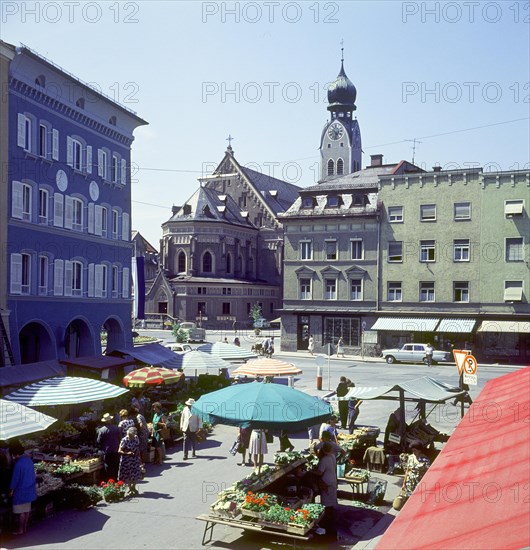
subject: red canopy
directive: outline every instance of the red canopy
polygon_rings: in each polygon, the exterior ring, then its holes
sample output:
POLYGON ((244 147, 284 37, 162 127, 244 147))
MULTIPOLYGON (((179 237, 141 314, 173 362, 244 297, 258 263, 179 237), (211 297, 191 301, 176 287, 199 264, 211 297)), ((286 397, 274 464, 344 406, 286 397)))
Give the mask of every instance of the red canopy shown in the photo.
POLYGON ((488 382, 410 498, 378 543, 376 549, 491 549, 500 548, 504 550, 530 547, 530 426, 529 422, 530 404, 530 366, 488 382))

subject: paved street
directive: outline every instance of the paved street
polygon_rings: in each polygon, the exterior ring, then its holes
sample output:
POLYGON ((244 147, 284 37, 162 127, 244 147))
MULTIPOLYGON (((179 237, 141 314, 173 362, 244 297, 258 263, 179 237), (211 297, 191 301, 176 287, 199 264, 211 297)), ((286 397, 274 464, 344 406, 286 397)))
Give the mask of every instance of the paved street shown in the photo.
MULTIPOLYGON (((139 487, 141 495, 125 502, 99 506, 91 510, 61 512, 32 526, 27 535, 2 541, 3 546, 9 549, 21 548, 58 549, 183 549, 196 549, 201 547, 204 524, 194 518, 206 512, 219 491, 250 472, 250 468, 237 465, 237 457, 232 457, 228 451, 236 436, 236 428, 216 426, 212 435, 200 449, 198 459, 183 463, 179 445, 169 450, 167 462, 161 466, 149 465, 146 479, 139 487)), ((329 387, 335 389, 341 375, 347 376, 358 385, 383 385, 428 374, 447 383, 457 384, 456 366, 452 364, 435 366, 430 369, 423 365, 391 365, 373 360, 366 362, 355 359, 333 359, 323 368, 324 390, 316 391, 316 359, 304 353, 290 354, 276 353, 275 357, 296 363, 304 372, 295 382, 295 388, 314 394, 326 395, 329 387)), ((261 534, 245 535, 239 530, 215 526, 213 548, 253 549, 268 548, 282 548, 291 543, 288 539, 273 540, 261 534)), ((358 424, 377 425, 384 429, 388 416, 396 406, 395 402, 374 400, 362 404, 358 424)), ((428 419, 439 430, 451 433, 459 420, 458 409, 449 404, 435 410, 428 419)), ((488 366, 483 368, 479 366, 479 385, 471 390, 472 397, 476 396, 486 381, 511 371, 512 367, 488 366)), ((359 534, 368 532, 372 525, 365 517, 357 525, 354 518, 349 520, 359 534)), ((401 478, 383 476, 390 481, 386 498, 396 493, 401 482, 401 478)), ((296 449, 304 448, 308 442, 302 433, 292 438, 296 449)), ((322 543, 317 539, 309 545, 297 546, 305 548, 322 548, 322 543)), ((276 437, 267 458, 271 461, 278 444, 276 437)), ((407 407, 407 422, 413 419, 413 404, 407 407)), ((169 332, 160 331, 165 340, 173 340, 169 332)), ((250 347, 249 339, 241 342, 244 347, 250 347)))

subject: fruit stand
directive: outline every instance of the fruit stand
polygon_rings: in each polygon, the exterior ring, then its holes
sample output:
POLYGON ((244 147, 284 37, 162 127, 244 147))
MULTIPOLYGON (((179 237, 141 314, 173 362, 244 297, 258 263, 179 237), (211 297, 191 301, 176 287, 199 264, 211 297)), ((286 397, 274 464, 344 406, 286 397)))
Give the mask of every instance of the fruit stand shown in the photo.
POLYGON ((310 503, 312 493, 300 494, 290 493, 288 485, 289 475, 308 463, 309 455, 296 452, 276 453, 274 466, 262 466, 260 473, 253 473, 237 482, 231 487, 219 493, 218 500, 211 505, 209 514, 202 514, 196 519, 206 522, 202 543, 204 545, 212 541, 214 525, 220 524, 245 530, 261 532, 276 536, 292 538, 296 540, 309 540, 311 531, 324 512, 324 506, 310 503))

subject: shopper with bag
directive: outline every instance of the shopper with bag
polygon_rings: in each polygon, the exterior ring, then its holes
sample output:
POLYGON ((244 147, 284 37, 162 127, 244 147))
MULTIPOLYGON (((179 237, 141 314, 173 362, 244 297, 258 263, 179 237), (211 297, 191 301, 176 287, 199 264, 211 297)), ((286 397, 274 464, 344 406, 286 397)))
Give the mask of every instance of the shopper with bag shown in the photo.
POLYGON ((423 446, 420 441, 415 441, 410 446, 411 453, 408 459, 404 480, 400 494, 394 499, 393 508, 397 510, 401 509, 405 503, 414 491, 430 465, 429 459, 425 456, 423 446))
POLYGON ((254 467, 258 474, 260 473, 263 462, 264 456, 268 451, 266 436, 266 430, 262 429, 254 429, 250 437, 249 454, 252 455, 254 467))
POLYGON ((163 430, 167 428, 166 419, 162 412, 162 407, 160 402, 156 402, 152 404, 153 417, 152 420, 152 431, 153 445, 155 449, 155 457, 154 464, 162 464, 164 457, 164 445, 163 430))

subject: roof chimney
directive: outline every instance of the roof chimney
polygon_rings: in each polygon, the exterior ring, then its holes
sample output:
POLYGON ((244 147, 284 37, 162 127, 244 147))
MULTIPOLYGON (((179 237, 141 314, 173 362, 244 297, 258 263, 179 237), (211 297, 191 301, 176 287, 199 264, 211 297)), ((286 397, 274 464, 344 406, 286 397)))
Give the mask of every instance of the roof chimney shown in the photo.
POLYGON ((434 172, 441 172, 442 168, 441 166, 435 166, 432 168, 434 172))
POLYGON ((376 154, 370 156, 371 160, 371 167, 380 166, 384 165, 383 164, 383 154, 376 154))

